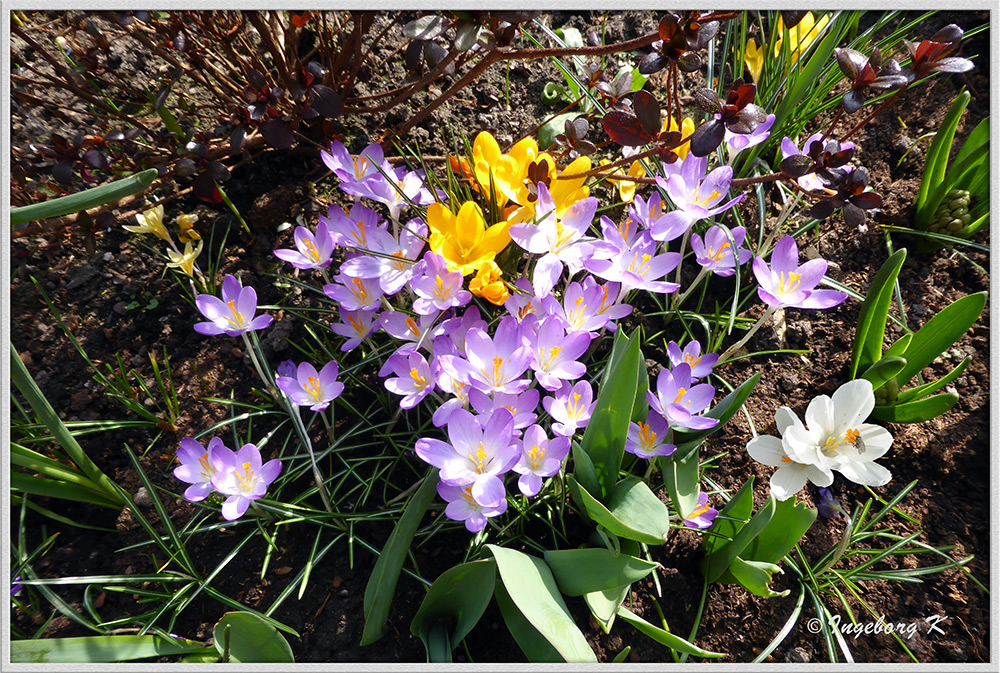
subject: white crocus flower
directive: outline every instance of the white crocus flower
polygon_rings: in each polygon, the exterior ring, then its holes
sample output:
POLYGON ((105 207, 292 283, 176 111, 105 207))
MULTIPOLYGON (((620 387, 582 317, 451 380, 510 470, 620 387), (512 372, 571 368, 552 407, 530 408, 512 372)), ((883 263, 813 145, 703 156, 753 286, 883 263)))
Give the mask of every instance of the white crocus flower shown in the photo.
POLYGON ((862 422, 870 415, 875 403, 872 384, 863 378, 843 384, 832 397, 824 395, 814 398, 807 408, 805 426, 789 409, 782 407, 776 414, 776 423, 783 438, 762 436, 750 441, 747 448, 752 457, 762 463, 778 467, 771 479, 772 492, 780 501, 789 498, 800 490, 808 479, 818 486, 829 486, 832 481, 832 470, 836 470, 855 483, 871 486, 882 486, 892 478, 889 470, 873 462, 888 452, 893 440, 889 432, 883 428, 862 422))

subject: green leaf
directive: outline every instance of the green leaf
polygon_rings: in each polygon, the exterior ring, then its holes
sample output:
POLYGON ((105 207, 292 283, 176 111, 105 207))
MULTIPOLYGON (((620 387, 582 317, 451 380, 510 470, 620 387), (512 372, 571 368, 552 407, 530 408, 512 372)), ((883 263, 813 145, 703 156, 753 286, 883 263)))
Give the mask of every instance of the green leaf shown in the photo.
POLYGON ((979 147, 984 145, 988 146, 990 139, 990 118, 987 116, 979 122, 975 128, 966 139, 961 149, 954 159, 952 163, 957 166, 966 162, 967 157, 979 147))
POLYGON ((882 357, 882 359, 897 357, 904 355, 913 337, 913 333, 905 333, 898 338, 885 352, 882 357))
POLYGON ((783 597, 787 596, 791 591, 775 592, 770 588, 771 577, 776 573, 782 573, 780 567, 772 563, 757 561, 746 561, 738 557, 732 562, 728 570, 735 581, 748 590, 755 594, 766 598, 783 597))
POLYGON ((180 639, 171 640, 157 635, 136 636, 132 635, 63 638, 50 638, 31 640, 11 640, 10 645, 11 663, 46 663, 79 664, 107 663, 199 652, 215 651, 196 641, 180 639))
POLYGON ((493 545, 485 545, 495 558, 503 586, 512 602, 529 623, 541 634, 567 663, 597 662, 596 656, 572 618, 560 594, 554 578, 544 561, 517 551, 493 545))
POLYGON ((411 498, 379 556, 366 587, 363 605, 365 618, 365 623, 361 644, 367 645, 377 641, 383 634, 383 628, 388 618, 394 592, 403 564, 420 521, 435 496, 438 477, 437 468, 429 468, 420 487, 411 498))
POLYGON ((625 585, 603 591, 597 591, 584 594, 584 599, 593 616, 599 623, 605 634, 609 633, 614 622, 617 610, 629 593, 631 585, 625 585))
POLYGON ((917 229, 927 229, 938 203, 931 203, 930 196, 931 190, 945 182, 948 161, 955 133, 962 114, 972 97, 968 91, 962 91, 954 100, 949 109, 927 152, 924 172, 915 203, 916 208, 915 221, 917 229))
POLYGON ((126 178, 70 195, 27 206, 12 208, 10 212, 10 221, 12 225, 67 215, 118 201, 143 191, 151 185, 157 174, 157 169, 151 168, 126 178))
POLYGON ((972 357, 967 357, 949 373, 943 377, 935 381, 900 392, 897 397, 895 404, 904 404, 927 396, 942 388, 956 379, 967 367, 971 362, 972 357))
POLYGON ((745 483, 718 514, 712 526, 704 537, 703 546, 706 560, 711 558, 719 549, 729 543, 750 518, 753 511, 753 477, 749 477, 745 483))
POLYGON ((683 458, 691 451, 698 447, 705 438, 725 426, 731 417, 735 415, 752 392, 762 374, 756 373, 721 400, 718 404, 703 415, 707 417, 719 419, 719 423, 712 428, 699 431, 679 431, 675 433, 674 439, 677 449, 673 455, 679 458, 683 458))
POLYGON ((699 459, 698 450, 688 452, 683 458, 678 458, 676 450, 671 456, 659 458, 664 480, 664 484, 670 496, 677 514, 683 519, 687 518, 696 508, 700 491, 699 472, 699 459))
MULTIPOLYGON (((791 115, 797 111, 803 98, 811 87, 819 80, 824 67, 828 64, 834 48, 840 43, 841 32, 836 30, 828 29, 827 34, 817 47, 805 67, 797 67, 793 70, 796 76, 789 81, 789 89, 775 111, 775 121, 772 127, 778 129, 782 127, 791 115)), ((796 66, 802 66, 801 59, 796 66)))
POLYGON ((883 264, 872 281, 859 313, 853 346, 850 375, 851 379, 857 378, 857 372, 866 370, 882 358, 883 343, 889 307, 892 299, 895 282, 906 256, 906 248, 894 252, 883 264))
POLYGON ((228 612, 216 625, 213 632, 215 647, 220 657, 224 655, 224 649, 227 637, 229 649, 229 661, 239 663, 294 663, 294 657, 287 641, 274 627, 259 615, 247 612, 228 612), (229 636, 224 635, 227 630, 229 636))
POLYGON ((579 485, 570 474, 567 481, 570 492, 591 519, 615 535, 640 542, 657 545, 664 543, 669 529, 669 513, 664 505, 643 482, 635 477, 622 481, 609 498, 607 507, 579 485))
POLYGON ((932 318, 919 330, 915 332, 905 352, 907 364, 897 376, 900 388, 960 338, 979 318, 986 303, 987 293, 984 291, 960 298, 945 308, 932 318))
POLYGON ((725 654, 702 649, 684 639, 651 624, 621 605, 618 609, 618 615, 625 621, 650 638, 678 652, 703 658, 723 658, 725 654))
POLYGON ((411 633, 421 638, 428 653, 428 661, 440 661, 433 657, 429 637, 433 625, 444 625, 450 649, 454 649, 479 621, 493 594, 496 574, 496 564, 492 558, 460 564, 448 569, 435 580, 421 604, 410 626, 411 633))
POLYGON ((732 561, 761 533, 771 520, 775 509, 776 498, 771 497, 767 503, 740 529, 729 543, 716 550, 711 559, 707 559, 706 571, 705 575, 709 582, 716 581, 729 566, 732 561))
POLYGON ((113 509, 120 509, 121 505, 111 502, 94 491, 79 484, 25 474, 18 472, 12 472, 10 476, 10 490, 27 494, 60 499, 97 505, 113 509))
POLYGON ((776 501, 774 512, 768 524, 750 543, 739 556, 747 562, 757 562, 778 563, 802 538, 816 519, 818 512, 793 498, 782 501, 776 501))
POLYGON ((895 356, 890 356, 878 361, 867 369, 860 378, 867 380, 872 383, 873 390, 876 390, 883 386, 886 382, 895 377, 906 365, 907 361, 903 358, 895 356))
POLYGON ((599 548, 580 548, 582 549, 550 550, 544 551, 544 558, 551 571, 562 593, 569 596, 579 596, 593 592, 616 589, 641 579, 660 565, 626 554, 616 554, 609 549, 599 548))
POLYGON ((556 136, 563 133, 565 129, 565 121, 569 120, 573 120, 580 116, 580 112, 570 112, 557 115, 544 124, 537 132, 539 150, 546 150, 554 144, 556 136))
POLYGON ((533 663, 566 663, 560 654, 549 642, 527 619, 518 608, 501 582, 495 584, 495 595, 497 603, 508 629, 529 661, 533 663))
POLYGON ((958 393, 943 393, 915 401, 891 406, 875 406, 870 418, 883 422, 910 423, 919 423, 936 417, 946 412, 956 404, 959 398, 958 393))
POLYGON ((598 477, 601 492, 593 492, 602 502, 606 500, 617 481, 629 425, 638 391, 640 369, 645 367, 640 348, 640 337, 634 332, 630 339, 616 335, 612 356, 608 362, 594 410, 581 442, 581 448, 589 454, 598 477))
POLYGON ((954 163, 948 172, 946 181, 933 187, 927 203, 934 205, 930 216, 932 217, 948 192, 962 184, 982 175, 985 170, 988 174, 988 166, 982 165, 989 160, 989 144, 977 148, 968 156, 963 164, 954 163))
MULTIPOLYGON (((577 442, 573 442, 572 450, 574 465, 574 471, 572 475, 587 491, 592 493, 599 492, 600 486, 595 468, 589 454, 582 450, 577 442)), ((577 503, 582 507, 583 503, 577 503)))

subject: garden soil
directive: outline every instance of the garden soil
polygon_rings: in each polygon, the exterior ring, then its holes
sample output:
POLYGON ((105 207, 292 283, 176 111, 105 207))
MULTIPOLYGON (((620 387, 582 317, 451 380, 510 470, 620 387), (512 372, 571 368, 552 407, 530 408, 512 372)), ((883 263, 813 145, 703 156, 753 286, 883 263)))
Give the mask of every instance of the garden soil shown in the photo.
MULTIPOLYGON (((98 236, 90 252, 76 236, 13 238, 10 319, 12 341, 43 392, 66 420, 130 419, 124 407, 105 398, 41 297, 41 289, 54 301, 66 325, 96 363, 114 364, 116 355, 151 379, 149 354, 168 352, 182 412, 176 434, 139 429, 82 437, 81 445, 130 494, 153 522, 158 520, 124 451, 133 451, 156 486, 178 495, 163 498, 174 525, 182 526, 195 513, 172 474, 177 442, 227 417, 228 410, 208 397, 254 400, 249 364, 237 339, 205 338, 190 328, 199 318, 157 255, 116 225, 98 236)), ((886 498, 916 479, 917 487, 900 505, 920 526, 890 516, 884 524, 902 536, 921 530, 920 542, 950 547, 953 558, 974 557, 965 568, 986 586, 990 586, 989 541, 989 304, 977 324, 923 373, 929 379, 940 377, 968 355, 973 362, 953 386, 962 396, 953 410, 923 425, 886 425, 896 439, 882 463, 892 471, 893 482, 877 491, 886 498)), ((859 153, 886 203, 862 232, 833 216, 799 243, 802 249, 830 260, 830 277, 862 293, 887 254, 879 224, 908 225, 924 162, 925 133, 936 130, 947 107, 963 85, 973 97, 958 134, 960 141, 989 111, 989 37, 982 34, 964 49, 979 56, 975 72, 942 78, 901 96, 895 106, 856 136, 859 153)), ((329 204, 331 183, 317 154, 271 152, 236 170, 226 189, 254 231, 247 236, 227 212, 165 187, 155 198, 175 198, 170 209, 200 214, 199 229, 230 232, 221 267, 258 288, 262 305, 286 299, 267 281, 278 266, 271 250, 291 245, 291 231, 278 232, 278 225, 301 215, 311 227, 329 204)), ((376 645, 361 647, 363 594, 375 557, 363 548, 340 543, 313 569, 307 593, 287 599, 273 616, 301 634, 289 640, 298 662, 424 661, 424 648, 408 629, 425 589, 405 574, 400 578, 386 635, 376 645)), ((724 369, 728 380, 738 382, 763 373, 747 407, 757 434, 775 434, 774 411, 784 405, 801 414, 813 395, 833 392, 846 377, 860 302, 850 300, 828 311, 786 310, 783 335, 765 327, 748 346, 756 352, 791 347, 805 352, 738 359, 724 369)), ((847 599, 861 621, 920 622, 920 633, 904 642, 921 662, 989 662, 989 596, 958 570, 949 570, 916 583, 863 582, 863 597, 876 614, 868 617, 855 598, 847 599), (929 633, 924 619, 943 614, 942 633, 929 633)), ((530 62, 492 70, 413 131, 408 138, 430 154, 444 154, 451 145, 446 130, 491 130, 502 146, 518 139, 553 111, 541 105, 541 86, 560 77, 548 62, 530 62)), ((150 573, 164 560, 140 543, 147 539, 131 512, 73 506, 51 500, 41 503, 99 531, 62 525, 29 512, 30 548, 57 531, 56 544, 33 566, 41 576, 150 573)), ((726 653, 726 661, 749 662, 763 650, 791 616, 799 593, 790 570, 773 584, 788 597, 764 599, 733 585, 710 585, 695 642, 703 648, 726 653)), ((908 255, 898 280, 909 326, 915 329, 959 297, 988 289, 989 255, 967 249, 908 255)), ((664 566, 657 579, 636 583, 628 603, 633 611, 659 624, 656 602, 674 633, 689 634, 700 599, 699 534, 681 529, 652 554, 664 566)), ((260 573, 266 550, 259 537, 231 560, 212 586, 246 606, 265 610, 293 578, 313 545, 314 531, 292 525, 281 529, 265 577, 260 573)), ((702 457, 721 455, 709 476, 733 490, 754 475, 756 507, 766 500, 770 470, 750 459, 744 447, 753 434, 746 416, 739 414, 702 449, 702 457)), ((671 661, 670 651, 621 623, 605 636, 590 618, 582 599, 567 599, 568 606, 601 661, 609 661, 630 644, 629 662, 671 661)), ((457 661, 496 662, 525 661, 493 604, 456 653, 457 661)), ((584 13, 547 16, 549 26, 604 27, 608 41, 633 38, 655 28, 656 17, 641 13, 603 17, 584 13)), ((468 538, 462 529, 438 535, 414 554, 422 574, 431 579, 461 560, 468 538)), ((804 628, 815 609, 807 602, 798 624, 767 662, 825 661, 822 637, 804 628)), ((207 640, 226 607, 202 595, 171 629, 183 637, 207 640)), ((189 553, 206 572, 224 559, 244 535, 222 528, 192 538, 189 553)), ((889 635, 865 635, 849 642, 856 662, 907 662, 908 657, 889 635)), ((399 111, 384 118, 345 120, 345 142, 355 152, 408 114, 399 111)), ((819 518, 801 543, 805 558, 814 561, 841 538, 845 521, 819 518)), ((280 315, 265 336, 265 350, 275 361, 295 357, 288 341, 296 326, 292 317, 280 315)), ((142 612, 138 595, 106 593, 92 598, 103 616, 142 612)), ((863 488, 838 479, 834 494, 849 512, 868 498, 863 488)), ((46 637, 88 635, 61 615, 49 623, 46 637)), ((988 21, 988 14, 937 17, 938 25, 954 21, 965 27, 988 21)), ((380 548, 392 528, 376 522, 362 533, 380 548)), ((637 312, 625 324, 657 333, 659 320, 637 312)), ((667 359, 663 350, 645 349, 651 379, 667 359)), ((14 118, 14 142, 35 140, 31 126, 14 118)), ((27 630, 49 616, 46 612, 12 615, 27 630)), ((915 568, 912 556, 882 560, 880 568, 915 568)), ((758 205, 751 194, 741 205, 748 219, 755 222, 758 205)), ((59 593, 78 610, 83 597, 67 586, 59 593)), ((848 621, 843 605, 828 597, 825 606, 848 621)), ((709 292, 729 292, 724 279, 714 281, 709 292)), ((777 219, 777 209, 767 202, 768 223, 777 219)), ((758 303, 744 314, 755 319, 763 309, 758 303)), ((889 341, 902 332, 890 326, 889 341)), ((988 246, 988 231, 976 239, 988 246)))

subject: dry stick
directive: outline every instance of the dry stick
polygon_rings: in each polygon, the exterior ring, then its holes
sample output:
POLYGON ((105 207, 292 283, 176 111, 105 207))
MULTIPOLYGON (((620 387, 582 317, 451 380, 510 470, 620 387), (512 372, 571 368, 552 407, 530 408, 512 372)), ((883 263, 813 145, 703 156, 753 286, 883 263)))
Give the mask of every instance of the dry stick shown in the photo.
POLYGON ((479 63, 456 83, 394 131, 397 137, 403 136, 441 105, 456 94, 482 73, 492 63, 505 60, 524 60, 536 58, 579 55, 584 56, 602 56, 623 51, 629 51, 647 46, 659 38, 658 33, 651 33, 629 41, 595 47, 526 49, 508 51, 500 51, 496 49, 486 54, 479 63))
POLYGON ((291 89, 291 84, 288 79, 288 64, 285 58, 284 54, 275 40, 272 28, 265 22, 261 14, 257 12, 251 12, 248 17, 251 24, 255 27, 267 50, 273 58, 282 78, 282 83, 286 90, 291 89))
MULTIPOLYGON (((844 109, 841 105, 838 109, 832 122, 829 126, 823 133, 820 139, 820 143, 824 142, 827 137, 831 135, 833 131, 840 119, 843 113, 844 109)), ((804 148, 807 152, 808 152, 808 148, 804 148)))
POLYGON ((374 20, 374 12, 357 12, 353 11, 351 12, 355 27, 352 36, 354 43, 354 58, 351 63, 351 69, 349 78, 343 89, 345 96, 353 90, 356 81, 361 68, 363 55, 362 51, 363 43, 363 37, 362 32, 367 32, 368 28, 374 20))
POLYGON ((458 57, 458 51, 452 51, 431 71, 416 83, 398 89, 402 92, 391 100, 378 106, 372 107, 344 107, 344 113, 377 113, 387 111, 411 97, 416 92, 424 88, 439 77, 444 71, 446 67, 458 57))

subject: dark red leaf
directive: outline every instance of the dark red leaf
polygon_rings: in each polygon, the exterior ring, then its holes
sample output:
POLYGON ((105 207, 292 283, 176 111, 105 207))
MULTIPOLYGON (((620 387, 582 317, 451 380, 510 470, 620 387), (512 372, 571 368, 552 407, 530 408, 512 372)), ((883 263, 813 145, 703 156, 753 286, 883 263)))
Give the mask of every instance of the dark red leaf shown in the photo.
POLYGON ((813 205, 808 212, 809 216, 816 219, 825 219, 834 213, 834 207, 830 200, 823 200, 813 204, 813 205))
POLYGON ((263 122, 259 125, 259 129, 266 142, 272 147, 276 149, 287 149, 291 147, 294 141, 294 135, 289 124, 279 119, 274 119, 263 122))
POLYGON ((710 89, 705 88, 694 91, 694 98, 695 104, 704 112, 719 114, 722 110, 719 97, 716 92, 710 89))
POLYGON ((602 122, 605 130, 610 138, 618 144, 626 146, 638 146, 648 143, 651 139, 645 133, 636 116, 622 111, 614 110, 605 115, 602 122))
POLYGON ((723 140, 725 136, 725 125, 721 120, 715 119, 711 119, 697 127, 691 137, 690 146, 690 150, 695 156, 702 157, 706 156, 717 148, 723 140))
POLYGON ((668 44, 673 38, 678 28, 677 17, 672 14, 668 13, 661 18, 658 27, 659 38, 668 44))
POLYGON ((338 117, 343 113, 344 104, 343 100, 337 92, 327 86, 321 85, 315 85, 309 91, 309 98, 311 104, 322 117, 329 119, 338 117))
POLYGON ((649 75, 660 71, 667 66, 668 62, 659 52, 652 52, 644 57, 640 62, 638 68, 640 74, 649 75))
POLYGON ((844 204, 843 209, 843 213, 845 221, 850 227, 859 227, 865 223, 866 218, 865 211, 849 202, 844 204))
POLYGON ((754 84, 743 84, 730 93, 730 95, 727 99, 727 104, 733 105, 738 109, 742 109, 752 102, 755 96, 756 88, 754 84))
POLYGON ((659 133, 661 127, 660 120, 660 107, 658 102, 655 97, 650 92, 643 90, 639 90, 633 97, 633 108, 636 116, 646 136, 651 139, 659 133))
POLYGON ((214 181, 210 175, 206 173, 200 173, 193 179, 192 190, 197 197, 209 203, 221 203, 223 199, 214 181))
POLYGON ((698 53, 691 51, 680 56, 677 60, 678 68, 683 72, 689 73, 699 70, 701 66, 701 58, 698 53))
POLYGON ((263 90, 266 85, 266 80, 263 74, 255 69, 250 69, 247 73, 247 80, 252 87, 258 91, 263 90))
POLYGON ((799 154, 790 156, 782 161, 779 165, 780 171, 786 175, 796 178, 811 172, 814 163, 811 157, 799 154))
POLYGON ((877 192, 865 192, 853 198, 852 199, 852 203, 865 210, 869 210, 882 207, 883 198, 877 192))

